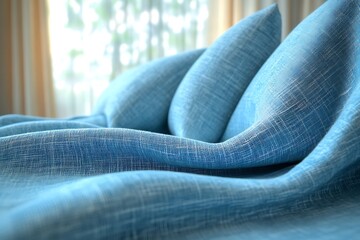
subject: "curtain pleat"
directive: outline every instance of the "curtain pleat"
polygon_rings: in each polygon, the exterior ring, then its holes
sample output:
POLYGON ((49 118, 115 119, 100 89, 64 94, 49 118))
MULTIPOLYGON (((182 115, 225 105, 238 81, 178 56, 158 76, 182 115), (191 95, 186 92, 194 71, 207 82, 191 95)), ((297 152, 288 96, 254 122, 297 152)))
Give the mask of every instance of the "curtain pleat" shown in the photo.
POLYGON ((325 0, 210 0, 210 26, 209 43, 213 42, 221 34, 238 21, 267 6, 276 2, 282 15, 282 37, 285 38, 289 33, 298 23, 322 4, 325 0))
POLYGON ((11 25, 11 17, 10 13, 11 5, 11 0, 2 0, 0 3, 0 115, 10 113, 12 112, 11 106, 13 105, 12 101, 11 88, 12 90, 11 81, 12 76, 11 65, 11 48, 10 50, 11 42, 11 36, 8 35, 12 32, 10 31, 11 25))
POLYGON ((6 40, 0 43, 0 49, 8 49, 8 54, 0 58, 0 63, 8 63, 6 68, 2 69, 5 72, 2 75, 2 85, 6 87, 0 89, 2 103, 0 106, 0 114, 12 113, 42 116, 54 116, 55 114, 51 67, 48 32, 47 5, 45 0, 2 0, 0 6, 7 9, 2 18, 9 20, 0 27, 6 40))

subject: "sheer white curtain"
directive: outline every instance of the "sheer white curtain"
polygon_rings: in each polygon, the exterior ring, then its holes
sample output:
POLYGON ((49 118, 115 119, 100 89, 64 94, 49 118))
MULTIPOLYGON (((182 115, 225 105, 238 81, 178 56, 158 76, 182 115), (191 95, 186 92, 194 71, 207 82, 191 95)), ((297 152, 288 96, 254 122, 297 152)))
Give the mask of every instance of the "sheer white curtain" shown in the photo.
POLYGON ((241 19, 252 14, 252 13, 269 5, 275 3, 277 3, 282 16, 282 34, 283 38, 304 18, 312 12, 326 0, 220 0, 210 0, 210 21, 211 30, 209 40, 211 42, 232 25, 241 19))
POLYGON ((139 0, 135 1, 129 0, 70 0, 60 1, 49 1, 50 9, 51 50, 53 59, 53 72, 57 111, 58 117, 65 117, 73 115, 85 115, 91 113, 94 102, 112 79, 122 72, 156 58, 170 55, 190 49, 205 47, 207 43, 207 36, 208 0, 139 0))

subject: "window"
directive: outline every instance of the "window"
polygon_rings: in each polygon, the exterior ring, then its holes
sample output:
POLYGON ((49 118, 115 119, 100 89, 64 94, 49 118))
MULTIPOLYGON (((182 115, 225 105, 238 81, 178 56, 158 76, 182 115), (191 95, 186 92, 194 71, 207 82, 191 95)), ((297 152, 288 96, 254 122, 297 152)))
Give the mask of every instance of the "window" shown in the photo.
POLYGON ((137 1, 127 0, 49 0, 51 49, 53 74, 56 97, 57 113, 58 117, 65 117, 73 115, 85 115, 90 113, 94 103, 100 94, 117 75, 126 70, 153 59, 174 54, 183 51, 206 46, 207 40, 208 5, 207 0, 141 0, 137 1))

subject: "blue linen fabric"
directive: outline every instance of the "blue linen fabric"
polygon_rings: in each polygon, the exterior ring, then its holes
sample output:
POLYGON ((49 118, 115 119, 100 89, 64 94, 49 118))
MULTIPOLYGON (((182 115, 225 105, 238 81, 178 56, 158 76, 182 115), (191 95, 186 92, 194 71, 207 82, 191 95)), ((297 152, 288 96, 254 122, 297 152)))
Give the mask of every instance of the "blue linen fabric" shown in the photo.
MULTIPOLYGON (((314 238, 319 239, 355 239, 359 237, 360 209, 360 43, 360 2, 356 0, 329 0, 303 22, 308 28, 298 27, 311 39, 316 39, 326 45, 328 55, 318 55, 319 59, 328 57, 346 69, 340 69, 330 61, 319 62, 303 74, 313 74, 322 84, 312 84, 311 90, 318 93, 318 102, 312 102, 317 109, 323 109, 323 102, 327 103, 330 123, 324 132, 302 158, 299 153, 297 161, 284 157, 279 149, 287 147, 281 144, 269 148, 266 144, 269 125, 256 125, 221 143, 209 143, 187 138, 131 129, 101 127, 81 129, 63 129, 9 134, 0 138, 0 239, 240 239, 290 239, 314 238), (336 82, 343 91, 338 96, 333 88, 327 88, 329 78, 336 82), (318 28, 307 25, 310 18, 318 28), (329 38, 334 40, 337 45, 328 44, 329 38), (322 68, 321 74, 317 75, 317 66, 322 68), (336 48, 342 49, 347 53, 343 55, 336 48), (336 96, 329 100, 328 94, 336 96), (272 156, 274 150, 279 157, 272 156), (338 25, 338 32, 332 29, 338 25), (286 165, 277 165, 285 161, 286 165), (260 170, 256 166, 263 166, 260 170)), ((281 69, 287 65, 293 65, 286 71, 291 82, 293 72, 303 71, 292 62, 303 59, 312 52, 305 51, 289 61, 281 62, 272 72, 286 74, 281 69)), ((11 115, 3 118, 2 128, 9 128, 18 124, 46 122, 32 117, 11 115)), ((317 115, 301 110, 284 112, 283 121, 295 115, 302 118, 312 117, 317 125, 317 115)), ((299 146, 310 139, 305 136, 298 141, 299 146)), ((305 94, 289 86, 294 95, 305 94)), ((278 125, 271 134, 282 130, 283 125, 278 125)), ((322 49, 322 44, 313 46, 314 50, 322 49)), ((287 56, 287 52, 276 52, 273 54, 287 56)), ((312 41, 300 38, 305 45, 312 41)), ((290 97, 279 101, 293 101, 290 97)), ((277 59, 271 57, 268 64, 277 59)), ((281 107, 272 111, 283 111, 281 107)), ((314 137, 319 133, 314 129, 314 137)), ((299 78, 296 83, 303 82, 299 78)))
POLYGON ((358 60, 357 52, 359 45, 358 26, 357 17, 360 11, 356 7, 344 9, 348 4, 356 4, 351 2, 342 4, 345 6, 316 12, 310 16, 296 27, 262 67, 246 90, 234 112, 224 133, 223 140, 227 140, 239 134, 252 136, 257 135, 256 140, 251 143, 255 146, 259 162, 264 158, 269 159, 271 154, 276 161, 289 161, 304 158, 324 136, 340 113, 343 105, 347 101, 359 79, 358 75, 354 74, 359 65, 355 64, 358 60))
POLYGON ((276 4, 274 4, 241 21, 232 27, 213 43, 195 63, 191 68, 179 86, 172 101, 169 113, 169 124, 170 130, 173 135, 195 139, 207 142, 218 142, 221 137, 233 111, 246 88, 261 66, 279 44, 281 37, 281 18, 276 4))
POLYGON ((45 117, 30 116, 14 114, 10 114, 8 115, 0 116, 0 137, 10 136, 13 135, 44 131, 51 130, 70 129, 91 128, 101 128, 106 126, 106 119, 104 115, 81 116, 64 119, 44 118, 45 117))
POLYGON ((202 53, 205 49, 200 49, 169 57, 166 57, 135 68, 122 74, 114 80, 100 98, 97 103, 94 110, 94 114, 105 114, 108 127, 117 127, 137 129, 158 132, 168 132, 167 120, 170 102, 180 82, 188 70, 202 53))

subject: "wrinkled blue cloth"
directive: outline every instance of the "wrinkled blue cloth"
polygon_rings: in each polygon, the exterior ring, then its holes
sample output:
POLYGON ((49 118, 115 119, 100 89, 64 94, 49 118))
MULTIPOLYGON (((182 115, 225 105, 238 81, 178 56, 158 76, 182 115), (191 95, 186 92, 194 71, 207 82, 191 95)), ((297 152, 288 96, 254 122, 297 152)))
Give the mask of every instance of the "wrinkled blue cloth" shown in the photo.
POLYGON ((108 128, 106 117, 102 114, 61 120, 15 115, 1 116, 0 122, 0 239, 260 239, 357 239, 360 235, 360 24, 360 2, 356 0, 329 0, 300 24, 269 58, 252 81, 241 98, 224 133, 223 142, 211 143, 161 133, 121 128, 108 128))

